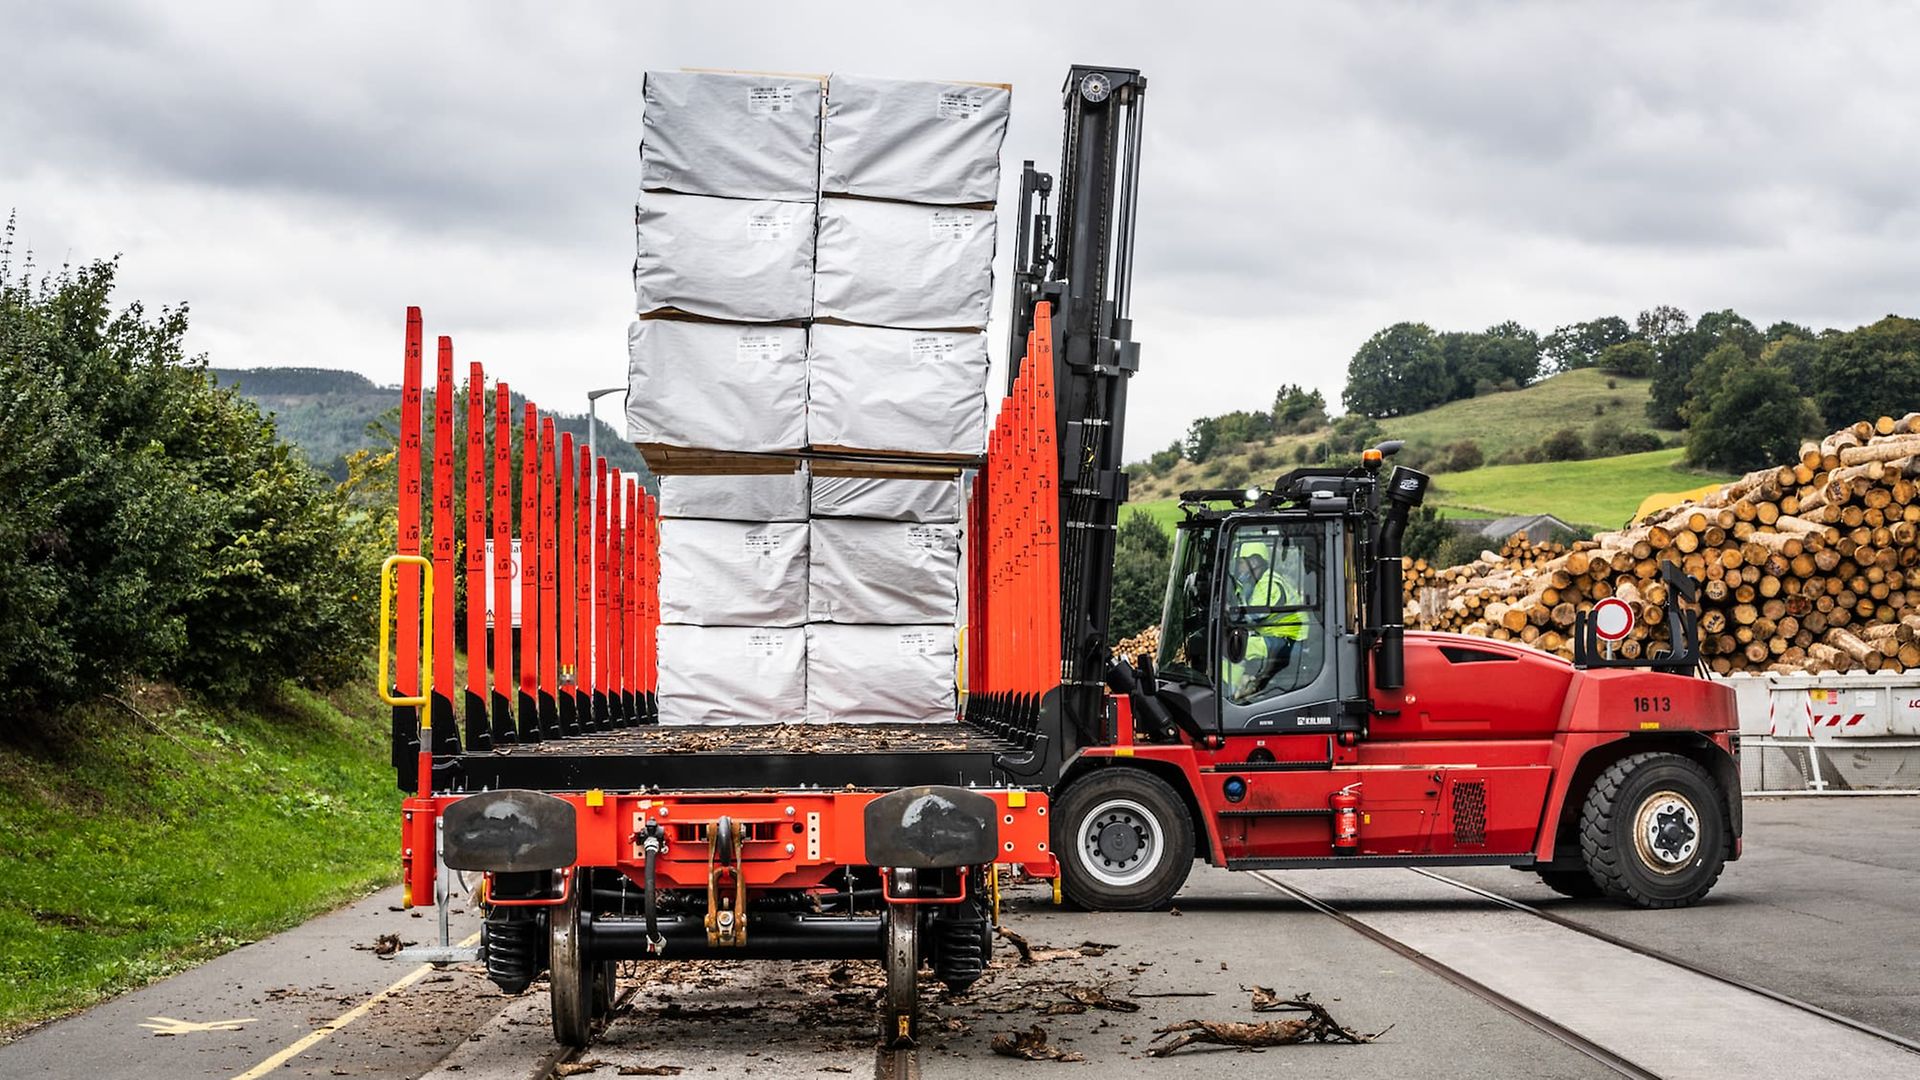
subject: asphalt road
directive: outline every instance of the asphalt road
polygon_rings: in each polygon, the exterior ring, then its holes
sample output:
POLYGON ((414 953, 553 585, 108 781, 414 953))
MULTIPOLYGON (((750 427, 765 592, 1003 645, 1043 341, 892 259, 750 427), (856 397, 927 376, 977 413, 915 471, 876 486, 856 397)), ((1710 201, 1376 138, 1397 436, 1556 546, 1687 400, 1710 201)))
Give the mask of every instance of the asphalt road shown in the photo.
MULTIPOLYGON (((1045 1048, 1112 1069, 1169 1075, 1584 1077, 1617 1075, 1606 1066, 1285 894, 1261 876, 1198 868, 1172 914, 1082 914, 1052 907, 1040 886, 1012 891, 1006 926, 1030 939, 1038 959, 1023 965, 1003 946, 994 973, 964 999, 932 989, 919 1075, 956 1078, 1068 1066, 1011 1062, 991 1051, 993 1037, 1043 1032, 1045 1048), (1311 1044, 1247 1052, 1195 1046, 1149 1059, 1158 1028, 1186 1021, 1267 1021, 1283 1014, 1253 1011, 1254 987, 1310 996, 1350 1029, 1383 1035, 1367 1045, 1311 1044), (1136 1012, 1100 1007, 1103 1000, 1137 1004, 1136 1012)), ((0 1047, 0 1076, 197 1077, 284 1076, 434 1077, 438 1080, 519 1080, 547 1075, 553 1060, 543 990, 507 1000, 470 967, 438 971, 378 958, 364 948, 383 932, 429 942, 432 920, 390 910, 390 891, 0 1047), (156 1035, 151 1017, 183 1022, 189 1030, 156 1035)), ((1642 912, 1558 898, 1526 873, 1454 868, 1443 873, 1619 936, 1911 1037, 1920 1037, 1920 798, 1750 800, 1746 859, 1731 866, 1708 902, 1681 912, 1642 912)), ((1724 1075, 1722 1054, 1752 1052, 1739 1032, 1780 1039, 1780 1054, 1753 1052, 1749 1075, 1842 1074, 1887 1048, 1686 974, 1407 871, 1303 871, 1267 876, 1309 892, 1615 1047, 1662 1076, 1724 1075), (1708 1028, 1725 1041, 1702 1057, 1660 1049, 1708 1028), (1833 1049, 1795 1062, 1796 1043, 1833 1049)), ((772 1077, 876 1076, 872 999, 878 969, 860 964, 682 964, 650 969, 599 1043, 573 1066, 603 1062, 585 1075, 619 1075, 619 1068, 681 1067, 687 1075, 772 1077)), ((1897 1076, 1908 1062, 1896 1051, 1871 1071, 1897 1076)), ((472 916, 461 914, 453 937, 472 933, 472 916)))

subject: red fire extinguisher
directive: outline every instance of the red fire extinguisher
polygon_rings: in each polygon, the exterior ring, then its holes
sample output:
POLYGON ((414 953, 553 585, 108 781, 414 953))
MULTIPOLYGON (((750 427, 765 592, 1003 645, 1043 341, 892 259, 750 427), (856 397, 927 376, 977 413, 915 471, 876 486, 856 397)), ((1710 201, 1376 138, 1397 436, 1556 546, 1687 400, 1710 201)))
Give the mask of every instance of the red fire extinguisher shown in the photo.
POLYGON ((1333 816, 1333 853, 1337 855, 1353 855, 1359 852, 1359 830, 1360 826, 1359 809, 1360 799, 1356 790, 1362 785, 1357 782, 1335 792, 1330 799, 1333 816))

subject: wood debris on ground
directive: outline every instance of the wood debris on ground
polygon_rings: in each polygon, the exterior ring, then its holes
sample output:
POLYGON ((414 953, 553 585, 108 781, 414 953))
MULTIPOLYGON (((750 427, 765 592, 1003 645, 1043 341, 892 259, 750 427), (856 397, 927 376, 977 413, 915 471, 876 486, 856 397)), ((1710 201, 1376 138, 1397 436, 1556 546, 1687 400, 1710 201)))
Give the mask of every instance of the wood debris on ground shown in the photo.
POLYGON ((992 1036, 990 1046, 994 1053, 1004 1056, 1033 1061, 1079 1062, 1084 1060, 1083 1054, 1073 1051, 1066 1051, 1049 1043, 1045 1029, 1038 1025, 1031 1025, 1027 1031, 998 1033, 992 1036))
POLYGON ((1407 626, 1456 632, 1522 643, 1570 658, 1575 615, 1607 596, 1623 599, 1637 615, 1634 633, 1617 647, 1620 656, 1636 658, 1667 647, 1665 616, 1671 599, 1658 567, 1672 562, 1701 583, 1699 631, 1703 656, 1714 672, 1902 671, 1920 666, 1920 413, 1857 423, 1803 448, 1798 461, 1752 472, 1704 497, 1569 547, 1531 544, 1519 535, 1462 567, 1436 568, 1421 560, 1404 560, 1407 626))
POLYGON ((1086 941, 1076 946, 1063 948, 1037 947, 1030 943, 1026 937, 1003 926, 996 928, 996 933, 1007 940, 1016 950, 1020 964, 1025 965, 1048 962, 1056 960, 1100 957, 1116 946, 1108 943, 1086 941))
POLYGON ((389 959, 403 949, 417 945, 415 941, 403 941, 398 934, 378 934, 373 944, 355 944, 350 947, 359 951, 370 951, 378 958, 389 959))
POLYGON ((1189 1020, 1157 1028, 1155 1042, 1176 1035, 1170 1042, 1148 1048, 1147 1055, 1165 1057, 1187 1046, 1204 1044, 1253 1049, 1296 1044, 1310 1041, 1361 1044, 1374 1041, 1391 1029, 1368 1034, 1340 1025, 1324 1006, 1312 1000, 1310 993, 1283 999, 1266 987, 1249 987, 1255 1012, 1299 1012, 1307 1015, 1297 1018, 1256 1022, 1189 1020))

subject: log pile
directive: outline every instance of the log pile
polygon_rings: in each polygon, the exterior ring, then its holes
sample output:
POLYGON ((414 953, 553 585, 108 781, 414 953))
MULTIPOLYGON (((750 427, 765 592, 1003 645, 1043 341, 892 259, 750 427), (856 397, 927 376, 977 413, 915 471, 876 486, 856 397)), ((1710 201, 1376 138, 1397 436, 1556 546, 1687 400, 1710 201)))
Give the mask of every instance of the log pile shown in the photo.
POLYGON ((1151 626, 1130 637, 1115 642, 1109 651, 1112 659, 1122 659, 1132 662, 1142 653, 1157 656, 1160 637, 1160 627, 1151 626))
POLYGON ((1603 597, 1618 596, 1635 609, 1635 631, 1617 647, 1620 655, 1637 658, 1653 643, 1665 641, 1666 586, 1658 576, 1661 562, 1673 562, 1702 583, 1700 625, 1703 654, 1715 672, 1905 671, 1920 662, 1920 412, 1862 422, 1805 446, 1797 462, 1748 474, 1705 497, 1565 548, 1531 544, 1522 535, 1462 566, 1440 569, 1412 559, 1404 562, 1408 626, 1518 641, 1570 658, 1575 615, 1603 597))

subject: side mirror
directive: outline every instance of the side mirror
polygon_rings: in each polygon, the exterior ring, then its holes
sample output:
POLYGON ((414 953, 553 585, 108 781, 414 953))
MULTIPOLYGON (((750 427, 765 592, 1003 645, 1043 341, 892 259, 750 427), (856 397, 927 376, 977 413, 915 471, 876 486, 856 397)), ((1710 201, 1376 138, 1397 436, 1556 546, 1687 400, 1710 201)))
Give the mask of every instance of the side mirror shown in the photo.
POLYGON ((1248 630, 1244 627, 1234 627, 1228 633, 1226 644, 1226 660, 1231 663, 1238 664, 1245 661, 1249 637, 1248 630))

